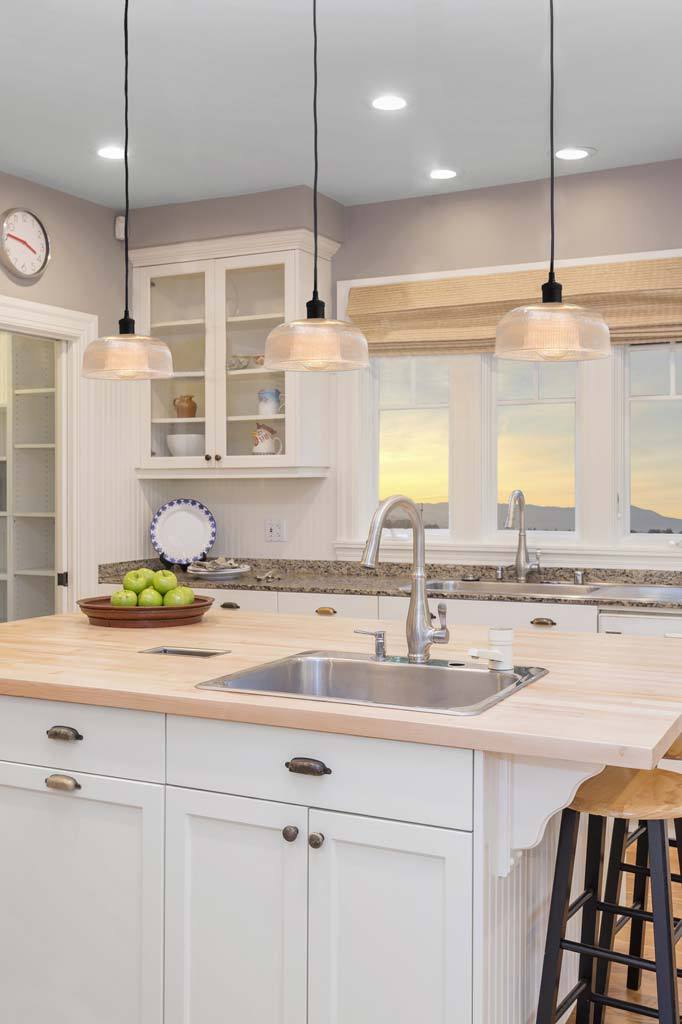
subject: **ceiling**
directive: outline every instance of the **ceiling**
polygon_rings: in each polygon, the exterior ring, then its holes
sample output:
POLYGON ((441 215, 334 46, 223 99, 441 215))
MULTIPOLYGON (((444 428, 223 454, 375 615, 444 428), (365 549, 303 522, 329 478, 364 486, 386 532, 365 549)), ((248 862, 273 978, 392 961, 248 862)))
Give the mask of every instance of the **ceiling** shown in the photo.
MULTIPOLYGON (((545 177, 547 169, 547 0, 319 0, 321 151, 320 189, 345 205, 467 189, 545 177), (371 97, 393 91, 409 99, 406 111, 382 114, 370 108, 371 97), (458 170, 453 181, 432 182, 428 172, 438 165, 458 170)), ((311 182, 311 0, 130 0, 132 205, 143 206, 274 189, 311 182)), ((122 141, 122 0, 34 0, 12 6, 3 23, 0 169, 111 206, 121 206, 122 164, 98 159, 95 151, 103 144, 122 141)), ((560 166, 561 173, 572 173, 682 157, 681 63, 682 4, 677 0, 556 0, 557 48, 557 145, 587 145, 599 150, 590 160, 560 166)))

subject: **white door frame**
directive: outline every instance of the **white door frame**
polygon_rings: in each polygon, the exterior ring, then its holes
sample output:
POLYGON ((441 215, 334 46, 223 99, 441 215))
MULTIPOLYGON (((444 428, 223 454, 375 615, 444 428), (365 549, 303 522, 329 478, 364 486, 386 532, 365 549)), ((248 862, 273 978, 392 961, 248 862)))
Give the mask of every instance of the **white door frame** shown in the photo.
POLYGON ((69 585, 63 593, 61 605, 57 603, 57 611, 73 610, 75 606, 73 595, 79 592, 80 554, 77 541, 77 525, 79 521, 79 454, 81 365, 84 351, 88 344, 98 336, 98 317, 94 314, 85 313, 23 299, 0 295, 0 330, 57 339, 67 343, 66 359, 65 388, 61 398, 61 432, 62 456, 65 472, 60 474, 57 482, 59 506, 62 511, 60 527, 63 564, 56 567, 59 571, 69 569, 69 585))

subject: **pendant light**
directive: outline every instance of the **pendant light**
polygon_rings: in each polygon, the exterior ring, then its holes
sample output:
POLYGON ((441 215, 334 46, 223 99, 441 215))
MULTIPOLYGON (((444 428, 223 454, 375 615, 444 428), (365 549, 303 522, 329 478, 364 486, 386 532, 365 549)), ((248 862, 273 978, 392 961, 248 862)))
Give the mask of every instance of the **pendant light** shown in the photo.
POLYGON ((555 244, 555 159, 554 136, 555 77, 554 70, 554 0, 550 0, 550 259, 548 280, 542 285, 542 302, 513 309, 502 317, 497 326, 495 354, 500 358, 539 361, 577 361, 608 357, 611 352, 609 328, 600 313, 562 301, 562 286, 555 278, 554 264, 555 244))
POLYGON ((128 151, 129 130, 128 101, 128 14, 129 0, 124 0, 124 166, 125 188, 124 281, 125 303, 124 315, 119 321, 119 334, 98 338, 87 347, 83 357, 82 375, 88 378, 132 381, 172 377, 173 371, 171 351, 164 341, 151 337, 136 334, 134 321, 129 314, 129 174, 128 151))
POLYGON ((264 363, 269 369, 304 371, 340 371, 362 369, 369 365, 367 340, 353 323, 325 318, 325 304, 318 296, 318 176, 319 166, 318 143, 318 55, 317 0, 313 0, 313 117, 314 151, 313 218, 314 244, 314 269, 312 298, 306 304, 307 318, 279 325, 269 335, 266 342, 264 363))

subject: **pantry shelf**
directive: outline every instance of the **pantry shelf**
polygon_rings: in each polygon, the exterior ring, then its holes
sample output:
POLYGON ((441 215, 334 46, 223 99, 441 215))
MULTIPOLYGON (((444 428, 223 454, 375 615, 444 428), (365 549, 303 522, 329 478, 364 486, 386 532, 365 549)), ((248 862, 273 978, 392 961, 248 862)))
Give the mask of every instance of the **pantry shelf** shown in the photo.
POLYGON ((270 313, 260 313, 244 315, 227 316, 227 324, 251 323, 281 321, 284 319, 284 312, 272 312, 270 313))
POLYGON ((232 416, 227 417, 227 422, 269 421, 274 420, 281 420, 285 419, 285 414, 279 413, 280 414, 265 415, 255 414, 232 416))

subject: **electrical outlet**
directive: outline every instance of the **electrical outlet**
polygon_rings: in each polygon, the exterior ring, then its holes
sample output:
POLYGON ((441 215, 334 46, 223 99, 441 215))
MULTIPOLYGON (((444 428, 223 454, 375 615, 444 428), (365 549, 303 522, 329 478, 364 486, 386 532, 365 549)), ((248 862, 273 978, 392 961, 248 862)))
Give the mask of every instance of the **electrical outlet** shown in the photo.
POLYGON ((287 525, 285 520, 277 519, 265 519, 265 538, 266 542, 286 542, 287 538, 287 525))

